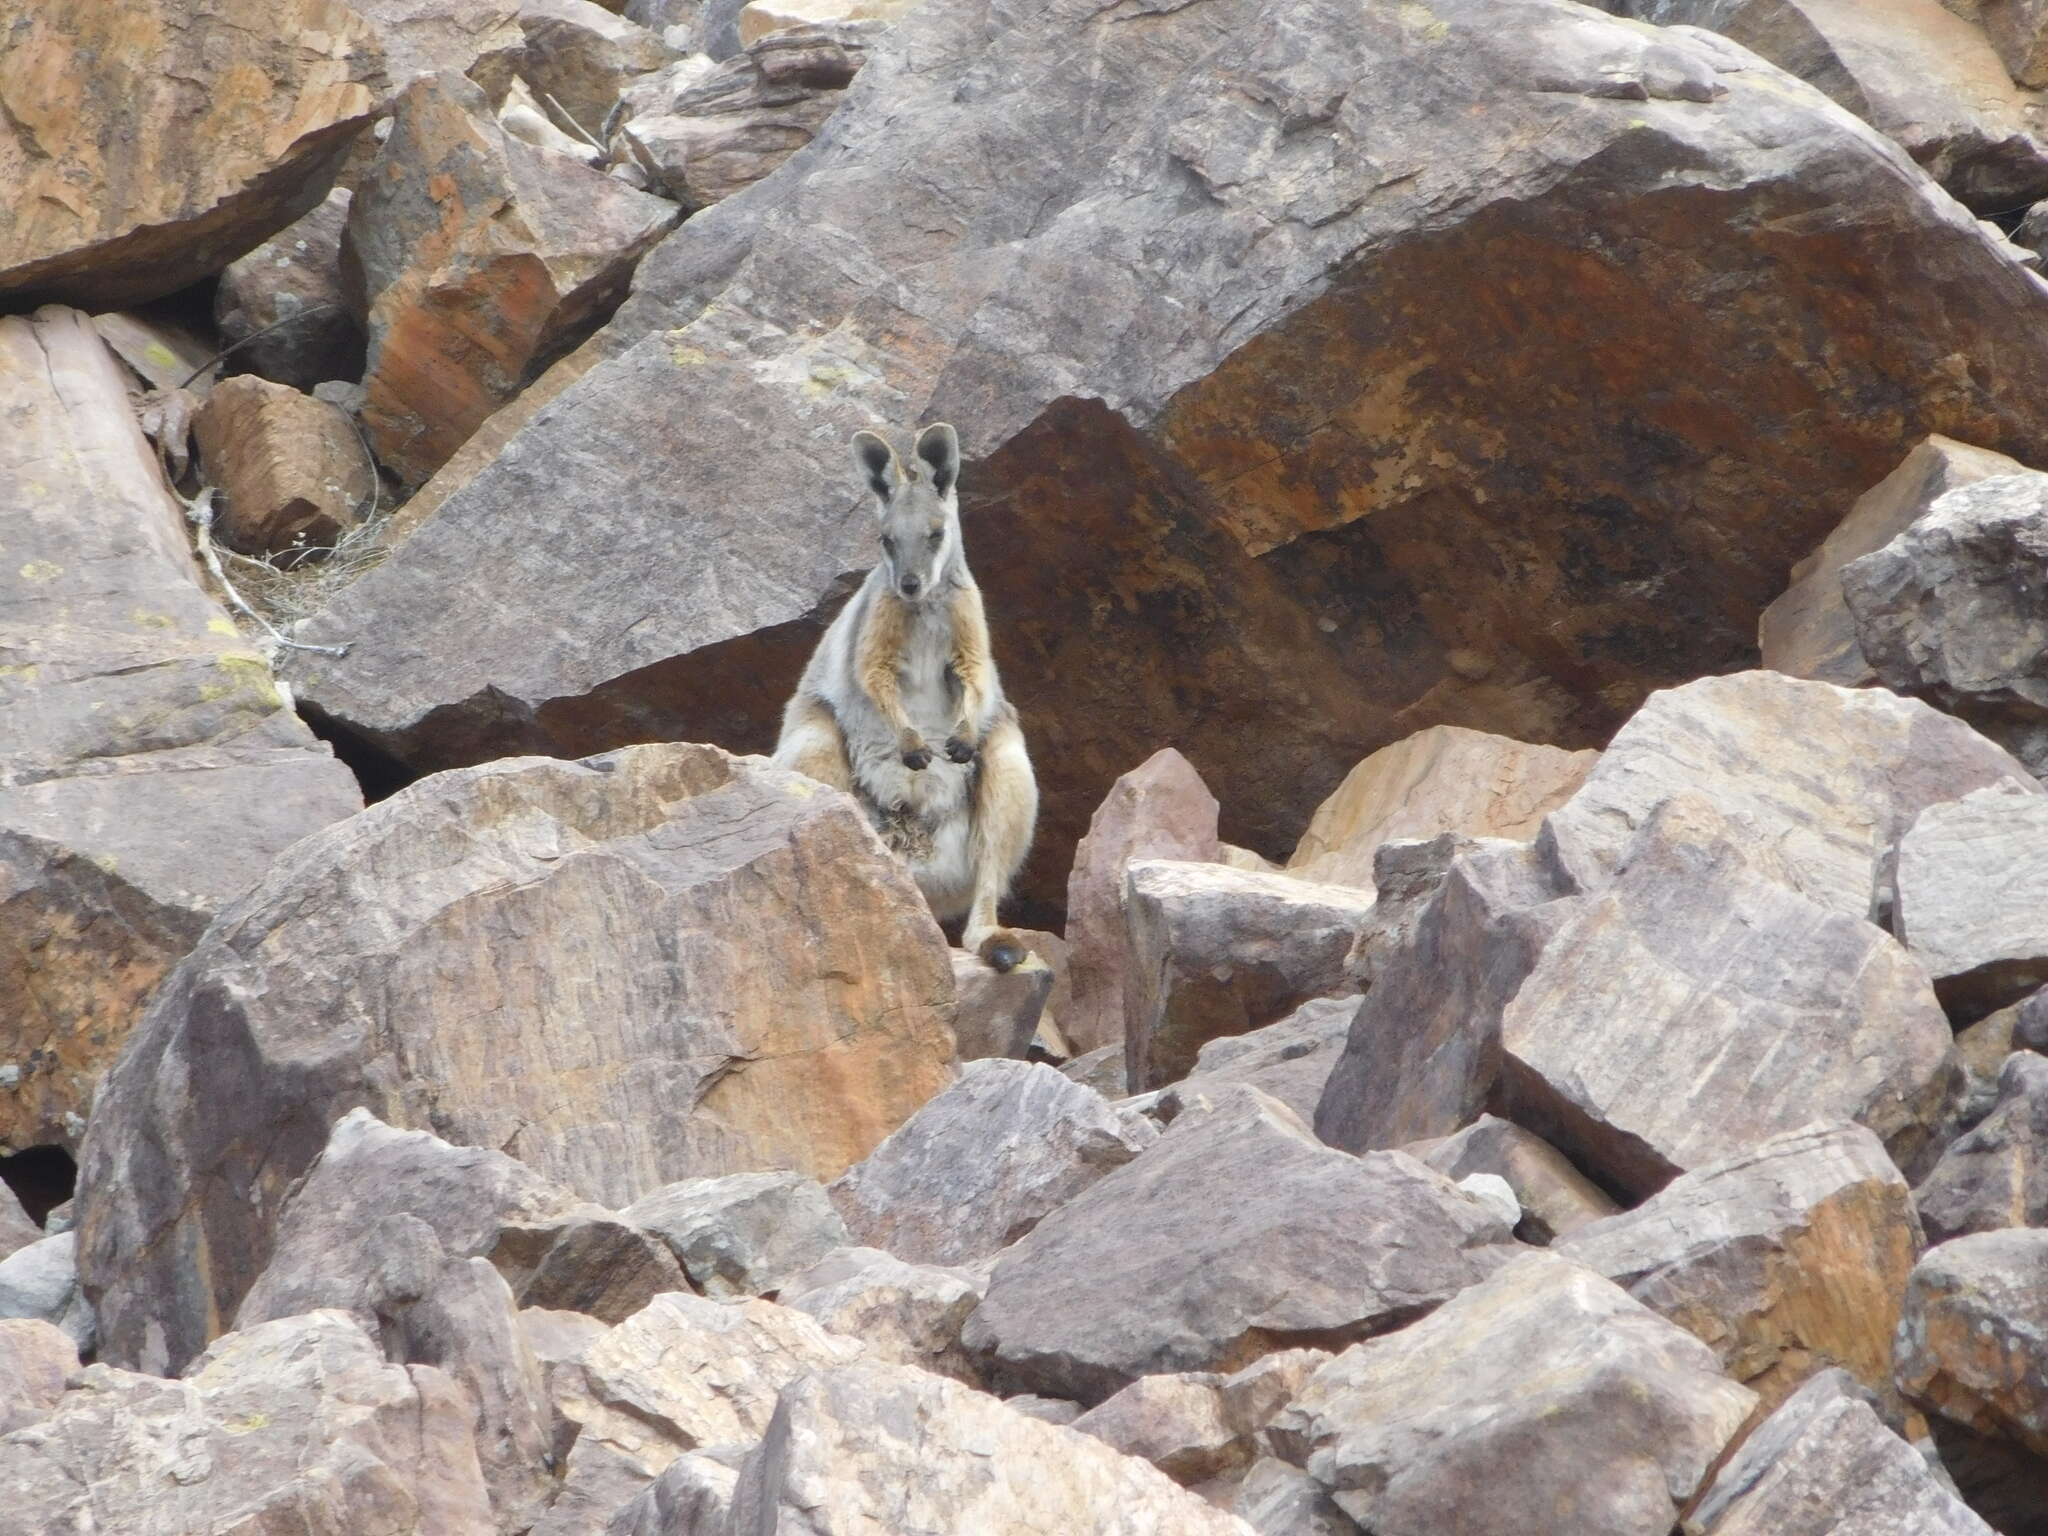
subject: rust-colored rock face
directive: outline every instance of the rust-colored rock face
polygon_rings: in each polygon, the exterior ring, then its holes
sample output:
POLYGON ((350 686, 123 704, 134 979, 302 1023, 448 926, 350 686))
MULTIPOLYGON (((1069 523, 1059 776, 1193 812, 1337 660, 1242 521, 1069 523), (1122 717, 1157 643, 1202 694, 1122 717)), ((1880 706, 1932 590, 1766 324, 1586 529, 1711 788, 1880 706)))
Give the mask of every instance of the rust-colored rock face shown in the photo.
POLYGON ((343 246, 344 276, 360 292, 370 343, 363 424, 382 462, 410 484, 425 480, 542 365, 580 340, 616 306, 641 255, 681 216, 675 207, 570 159, 511 137, 489 115, 482 91, 459 76, 443 74, 417 81, 398 97, 392 134, 353 199, 343 246))
POLYGON ((1817 93, 1705 34, 1649 30, 1570 6, 1454 0, 1416 9, 1231 0, 1164 12, 964 5, 921 8, 894 25, 817 138, 773 176, 695 217, 645 265, 598 361, 308 630, 363 639, 345 660, 304 659, 295 674, 322 713, 421 769, 531 748, 575 752, 665 733, 760 746, 842 579, 875 558, 842 443, 873 420, 942 415, 961 429, 966 541, 1045 792, 1026 898, 1056 901, 1072 847, 1113 776, 1161 742, 1177 742, 1229 810, 1222 834, 1270 855, 1287 849, 1346 765, 1427 725, 1455 723, 1576 749, 1598 743, 1653 687, 1743 663, 1788 567, 1928 430, 2016 453, 2048 434, 2048 295, 1898 151, 1817 93), (468 576, 480 546, 547 547, 548 571, 516 613, 468 576))
POLYGON ((10 190, 0 209, 0 292, 105 307, 163 296, 218 270, 320 201, 352 139, 368 122, 383 56, 371 28, 341 0, 85 0, 70 4, 4 0, 0 19, 0 183, 10 190))
POLYGON ((349 418, 339 407, 253 375, 241 375, 220 384, 193 420, 206 476, 225 492, 225 505, 217 510, 222 537, 233 547, 251 555, 287 555, 307 549, 328 547, 367 510, 376 487, 375 472, 349 418))

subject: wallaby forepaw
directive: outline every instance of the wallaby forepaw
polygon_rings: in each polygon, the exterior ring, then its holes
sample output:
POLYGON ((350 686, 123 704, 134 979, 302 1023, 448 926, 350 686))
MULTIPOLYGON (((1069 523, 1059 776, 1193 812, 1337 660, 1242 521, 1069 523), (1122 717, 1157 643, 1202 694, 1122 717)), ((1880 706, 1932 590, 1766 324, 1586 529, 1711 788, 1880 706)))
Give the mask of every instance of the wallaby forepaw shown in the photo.
POLYGON ((1026 958, 1028 951, 1019 936, 1005 930, 996 930, 987 935, 979 944, 978 953, 982 961, 997 972, 1006 973, 1017 967, 1026 958))
POLYGON ((932 760, 932 752, 923 740, 914 734, 906 732, 899 740, 900 759, 906 767, 914 771, 919 771, 928 767, 932 760))
POLYGON ((961 737, 955 736, 948 739, 944 748, 946 757, 955 764, 966 764, 974 760, 977 754, 977 749, 972 743, 961 737))

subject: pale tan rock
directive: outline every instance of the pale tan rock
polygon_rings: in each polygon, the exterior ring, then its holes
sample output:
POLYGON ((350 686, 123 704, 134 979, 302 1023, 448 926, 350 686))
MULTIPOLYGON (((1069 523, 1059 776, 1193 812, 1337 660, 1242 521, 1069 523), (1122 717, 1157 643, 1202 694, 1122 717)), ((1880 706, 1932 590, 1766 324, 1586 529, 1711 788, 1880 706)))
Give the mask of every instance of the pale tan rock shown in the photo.
POLYGON ((1924 1245, 1909 1189, 1875 1137, 1859 1126, 1806 1128, 1762 1142, 1753 1151, 1686 1174, 1633 1210, 1580 1228, 1552 1244, 1552 1251, 1597 1271, 1713 1348, 1728 1374, 1757 1393, 1761 1411, 1770 1412, 1814 1372, 1838 1366, 1897 1409, 1891 1386, 1892 1339, 1906 1282, 1924 1245))
POLYGON ((2048 983, 2048 798, 2000 784, 1924 810, 1899 841, 1893 876, 1893 929, 1934 978, 1936 990, 1952 1017, 1970 1020, 2019 1001, 2048 983))
POLYGON ((985 1288, 974 1269, 907 1263, 873 1247, 842 1247, 785 1283, 777 1302, 809 1314, 829 1331, 862 1342, 870 1358, 915 1366, 979 1386, 980 1374, 960 1344, 961 1331, 985 1288))
POLYGON ((1898 1387, 1911 1402, 1981 1434, 2016 1443, 2036 1457, 2048 1456, 2048 1229, 2012 1229, 1964 1235, 1930 1249, 1911 1273, 1896 1342, 1895 1370, 1898 1387))
POLYGON ((1434 726, 1374 753, 1355 766, 1335 792, 1318 807, 1286 867, 1289 873, 1321 882, 1373 889, 1373 856, 1380 844, 1400 839, 1428 839, 1445 832, 1526 840, 1534 836, 1544 817, 1570 797, 1598 759, 1597 751, 1572 752, 1454 726, 1434 726))
POLYGON ((214 318, 224 344, 237 344, 229 360, 237 372, 248 371, 307 392, 327 381, 359 379, 364 369, 364 339, 360 323, 348 305, 341 280, 340 244, 353 194, 338 187, 308 213, 229 265, 221 274, 215 293, 214 318))
POLYGON ((0 901, 0 1154, 42 1144, 77 1148, 95 1087, 166 970, 194 943, 217 910, 249 886, 282 848, 361 808, 356 780, 304 726, 278 690, 269 667, 200 584, 184 516, 137 425, 123 371, 84 314, 54 307, 0 320, 0 504, 10 508, 0 561, 0 901))
POLYGON ((841 21, 871 21, 894 22, 915 8, 920 0, 750 0, 739 10, 737 24, 740 41, 744 46, 776 31, 795 26, 841 21))
POLYGON ((178 0, 137 0, 112 15, 97 5, 43 5, 34 0, 9 0, 0 17, 9 44, 0 59, 0 182, 12 190, 0 212, 0 294, 109 308, 166 295, 213 273, 318 203, 374 105, 381 54, 371 28, 341 0, 223 0, 196 13, 178 0))
POLYGON ((1071 1422, 1074 1429, 1151 1463, 1186 1488, 1244 1473, 1259 1454, 1259 1433, 1331 1356, 1326 1350, 1296 1349, 1265 1357, 1231 1376, 1200 1372, 1144 1376, 1071 1422))
POLYGON ((674 1183, 643 1197, 621 1212, 623 1218, 659 1236, 686 1272, 694 1288, 715 1298, 769 1294, 849 1239, 822 1185, 800 1173, 741 1173, 674 1183))
POLYGON ((0 1439, 0 1528, 13 1536, 76 1530, 120 1531, 123 1536, 191 1536, 197 1532, 375 1532, 398 1536, 496 1536, 471 1435, 472 1405, 465 1391, 438 1369, 389 1365, 360 1327, 342 1313, 324 1310, 271 1322, 221 1338, 182 1380, 165 1380, 100 1365, 89 1366, 44 1422, 0 1439))
POLYGON ((976 1536, 1043 1536, 1049 1532, 1085 1531, 1110 1536, 1251 1536, 1248 1526, 1176 1486, 1156 1470, 1071 1429, 1040 1422, 959 1384, 908 1367, 878 1363, 819 1370, 786 1387, 766 1437, 743 1465, 733 1501, 732 1536, 767 1536, 802 1525, 817 1536, 861 1536, 880 1531, 974 1532, 976 1536))
POLYGON ((31 1217, 10 1188, 0 1183, 0 1260, 42 1238, 45 1234, 44 1229, 31 1217))
POLYGON ((2048 87, 2048 8, 2038 0, 1978 0, 1978 18, 2014 81, 2025 86, 2048 87))
POLYGON ((353 0, 353 8, 369 22, 384 44, 384 95, 397 95, 421 75, 439 71, 464 72, 520 48, 524 40, 518 25, 518 0, 353 0))
POLYGON ((1477 1174, 1498 1176, 1507 1183, 1523 1213, 1515 1235, 1535 1244, 1546 1244, 1619 1212, 1617 1202, 1546 1141, 1517 1125, 1489 1114, 1425 1151, 1411 1149, 1423 1163, 1455 1181, 1477 1174))
POLYGON ((1533 1251, 1403 1330, 1356 1345, 1321 1368, 1271 1426, 1276 1447, 1332 1492, 1338 1505, 1375 1536, 1610 1536, 1667 1536, 1681 1508, 1755 1404, 1753 1394, 1722 1376, 1711 1350, 1591 1271, 1548 1253, 1533 1251))
POLYGON ((764 763, 689 744, 635 747, 582 763, 517 758, 423 780, 323 836, 301 841, 156 995, 144 1034, 100 1097, 81 1169, 87 1280, 98 1291, 108 1358, 164 1364, 190 1358, 263 1268, 283 1195, 319 1153, 330 1121, 366 1100, 392 1126, 431 1125, 450 1142, 505 1150, 543 1177, 615 1209, 676 1179, 782 1166, 829 1179, 866 1154, 947 1081, 952 1053, 950 974, 943 937, 903 865, 885 849, 851 799, 764 763), (208 1042, 225 1030, 238 1041, 233 1093, 219 1090, 208 1042))
POLYGON ((253 375, 240 375, 215 388, 194 420, 205 476, 225 494, 216 510, 221 541, 246 554, 290 557, 281 564, 292 564, 309 550, 325 550, 367 514, 376 491, 375 470, 348 416, 335 406, 253 375))
POLYGON ((995 1057, 1024 1060, 1035 1038, 1056 982, 1055 970, 1034 952, 1027 952, 1024 960, 1007 972, 996 972, 973 952, 954 950, 951 956, 957 1002, 954 1029, 958 1044, 957 1059, 962 1062, 995 1057))
POLYGON ((1280 1020, 1308 1001, 1361 991, 1346 963, 1373 914, 1371 892, 1279 875, 1253 874, 1218 865, 1147 859, 1127 863, 1124 908, 1130 943, 1125 981, 1126 1065, 1132 1091, 1146 1091, 1174 1082, 1194 1070, 1200 1047, 1220 1037, 1241 1035, 1280 1020))
POLYGON ((92 324, 111 350, 155 392, 183 388, 202 398, 211 390, 218 371, 217 346, 185 326, 165 318, 118 311, 94 314, 92 324))
POLYGON ((1793 567, 1791 585, 1763 611, 1758 626, 1763 667, 1787 675, 1854 687, 1867 686, 1877 680, 1857 640, 1854 620, 1841 595, 1841 570, 1846 564, 1885 546, 1949 490, 1990 477, 2018 472, 2023 466, 2004 455, 1935 435, 1922 440, 1893 472, 1857 499, 1847 515, 1812 554, 1793 567))
POLYGON ((1125 991, 1129 960, 1128 928, 1124 917, 1125 869, 1134 858, 1213 860, 1218 857, 1217 802, 1187 759, 1169 746, 1117 779, 1095 810, 1086 834, 1077 844, 1066 890, 1068 970, 1073 1002, 1060 1027, 1078 1055, 1125 1039, 1125 991))
POLYGON ((53 1413, 64 1393, 67 1378, 79 1369, 78 1351, 72 1339, 53 1324, 39 1319, 0 1319, 0 1437, 41 1420, 53 1413))
POLYGON ((676 207, 593 169, 511 137, 490 115, 482 90, 458 76, 439 75, 415 82, 397 98, 392 133, 352 201, 344 242, 344 270, 361 295, 369 340, 363 425, 382 462, 408 484, 421 484, 531 376, 587 336, 623 297, 638 258, 681 217, 676 207))

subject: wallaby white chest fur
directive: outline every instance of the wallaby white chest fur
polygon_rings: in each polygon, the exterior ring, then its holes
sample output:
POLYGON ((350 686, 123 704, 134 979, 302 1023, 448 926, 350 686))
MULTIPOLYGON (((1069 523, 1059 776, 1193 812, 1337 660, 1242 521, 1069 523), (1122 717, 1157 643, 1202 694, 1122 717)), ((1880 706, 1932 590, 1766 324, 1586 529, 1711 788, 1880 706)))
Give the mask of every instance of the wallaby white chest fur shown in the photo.
POLYGON ((965 942, 1002 970, 1022 959, 1022 944, 996 926, 997 905, 1024 860, 1035 824, 1037 789, 1020 728, 1003 692, 990 649, 981 596, 964 559, 957 512, 958 443, 952 427, 939 425, 920 432, 909 467, 879 435, 861 432, 854 441, 856 463, 878 504, 882 559, 826 632, 787 708, 775 761, 855 794, 887 843, 905 858, 935 914, 944 922, 965 917, 965 942))

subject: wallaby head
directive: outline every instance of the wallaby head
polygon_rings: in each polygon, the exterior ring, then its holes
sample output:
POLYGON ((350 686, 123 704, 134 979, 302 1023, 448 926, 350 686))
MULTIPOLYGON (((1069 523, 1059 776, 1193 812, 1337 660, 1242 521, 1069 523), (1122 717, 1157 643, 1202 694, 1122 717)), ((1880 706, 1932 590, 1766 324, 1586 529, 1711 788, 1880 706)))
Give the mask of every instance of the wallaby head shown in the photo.
POLYGON ((932 424, 917 435, 910 465, 904 464, 884 437, 864 430, 852 439, 856 463, 866 483, 878 500, 883 567, 893 590, 906 601, 930 600, 942 593, 960 545, 955 487, 959 468, 959 441, 952 425, 932 424))

